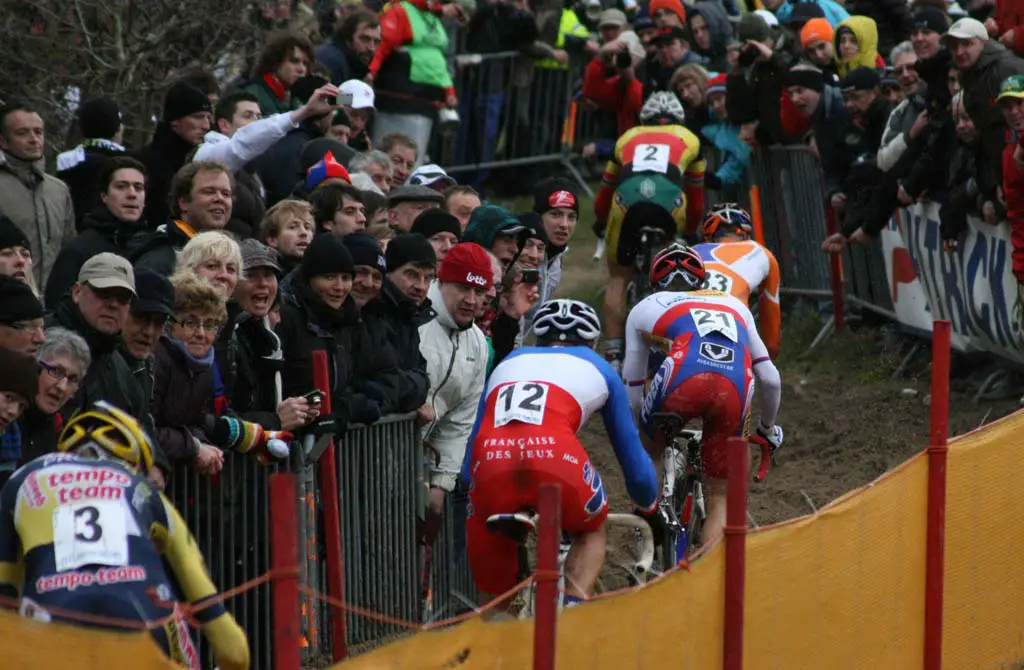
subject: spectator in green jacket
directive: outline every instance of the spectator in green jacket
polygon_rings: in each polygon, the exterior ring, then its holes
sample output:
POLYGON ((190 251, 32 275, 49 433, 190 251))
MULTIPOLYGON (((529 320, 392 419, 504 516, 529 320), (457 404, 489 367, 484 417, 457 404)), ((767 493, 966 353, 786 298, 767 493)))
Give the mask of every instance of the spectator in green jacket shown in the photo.
POLYGON ((253 70, 250 82, 242 89, 257 96, 261 112, 264 117, 274 114, 289 112, 301 106, 302 102, 292 96, 290 90, 294 83, 308 74, 310 67, 315 61, 313 46, 306 39, 289 33, 280 33, 270 36, 253 70))

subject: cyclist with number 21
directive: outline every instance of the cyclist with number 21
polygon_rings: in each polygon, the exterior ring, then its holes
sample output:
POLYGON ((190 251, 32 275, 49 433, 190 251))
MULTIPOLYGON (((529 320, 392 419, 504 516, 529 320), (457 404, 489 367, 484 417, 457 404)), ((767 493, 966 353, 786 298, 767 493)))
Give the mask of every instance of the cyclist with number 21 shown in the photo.
MULTIPOLYGON (((151 636, 169 657, 191 669, 202 668, 198 652, 190 639, 188 621, 177 601, 177 590, 195 606, 217 595, 202 558, 181 516, 146 476, 153 465, 152 443, 134 418, 106 402, 98 401, 92 408, 73 417, 61 432, 58 447, 62 453, 43 455, 20 468, 0 491, 0 597, 19 598, 21 614, 46 622, 53 620, 118 629, 138 629, 140 624, 164 622, 150 629, 151 636)), ((250 662, 246 635, 219 601, 193 613, 214 650, 218 666, 224 670, 247 670, 250 662)))
POLYGON ((640 407, 639 423, 651 447, 661 448, 653 413, 673 413, 685 421, 702 418, 702 456, 707 512, 700 539, 704 545, 724 529, 726 515, 727 439, 744 434, 753 394, 754 375, 760 389, 760 419, 756 434, 775 450, 783 443, 782 429, 774 424, 781 398, 781 377, 755 327, 749 308, 738 299, 721 292, 702 289, 708 277, 701 257, 692 249, 677 243, 660 252, 652 262, 650 281, 657 291, 636 305, 628 316, 623 374, 627 384, 631 407, 640 407), (651 357, 664 357, 645 397, 642 392, 651 357))
POLYGON ((704 208, 703 184, 705 163, 700 151, 700 139, 684 126, 685 112, 675 93, 657 92, 648 97, 640 112, 641 125, 628 130, 619 138, 605 171, 601 188, 595 201, 596 228, 606 223, 605 240, 609 280, 605 291, 604 310, 606 333, 604 357, 619 371, 622 362, 624 329, 627 310, 627 286, 634 272, 634 260, 640 250, 641 228, 651 226, 663 228, 666 243, 679 235, 695 239, 704 208))
POLYGON ((576 435, 594 413, 600 413, 625 477, 627 490, 640 515, 649 521, 658 537, 657 476, 652 462, 644 449, 629 407, 625 386, 609 364, 593 351, 601 333, 600 318, 588 304, 573 300, 560 299, 546 302, 539 308, 534 324, 538 346, 520 348, 500 363, 492 373, 480 403, 463 473, 471 482, 467 537, 470 568, 478 588, 489 595, 501 594, 515 586, 518 566, 516 544, 510 537, 487 529, 488 516, 536 510, 540 484, 561 483, 562 529, 574 537, 565 565, 567 606, 588 598, 603 565, 606 547, 605 522, 609 505, 601 478, 576 435))

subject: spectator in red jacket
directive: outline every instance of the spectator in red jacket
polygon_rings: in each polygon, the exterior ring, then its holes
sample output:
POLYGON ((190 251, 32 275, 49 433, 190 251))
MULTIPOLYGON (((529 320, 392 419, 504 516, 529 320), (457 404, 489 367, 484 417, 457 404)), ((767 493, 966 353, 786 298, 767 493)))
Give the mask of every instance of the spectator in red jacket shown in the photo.
MULTIPOLYGON (((605 41, 594 58, 588 64, 584 73, 582 95, 603 108, 615 111, 619 135, 635 125, 643 102, 643 84, 638 80, 636 70, 644 58, 644 50, 636 33, 628 30, 619 30, 612 39, 605 41)), ((602 25, 602 35, 612 36, 611 26, 602 25)), ((617 10, 606 10, 602 15, 602 22, 612 12, 622 13, 617 10)))
POLYGON ((1024 56, 1024 4, 1018 1, 1010 0, 1001 0, 995 3, 996 7, 994 16, 985 21, 985 26, 991 38, 997 38, 1001 44, 1019 56, 1024 56))
POLYGON ((997 100, 1000 106, 1012 139, 1004 150, 1002 158, 1003 171, 1002 186, 1007 218, 1010 228, 1012 247, 1012 270, 1017 279, 1022 294, 1024 294, 1024 133, 1024 75, 1012 75, 1002 82, 997 100))

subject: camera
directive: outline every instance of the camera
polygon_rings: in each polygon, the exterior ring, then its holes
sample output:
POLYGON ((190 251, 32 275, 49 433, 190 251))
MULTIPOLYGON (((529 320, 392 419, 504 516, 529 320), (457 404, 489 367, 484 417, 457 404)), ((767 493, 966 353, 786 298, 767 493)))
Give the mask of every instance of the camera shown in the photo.
POLYGON ((739 64, 744 67, 748 67, 754 63, 757 57, 758 53, 757 49, 753 46, 747 45, 741 51, 738 58, 739 64))
MULTIPOLYGON (((343 92, 338 94, 331 104, 333 104, 338 106, 342 105, 347 106, 351 106, 354 99, 353 94, 343 92)), ((325 99, 330 99, 326 96, 324 96, 325 99)))
POLYGON ((531 285, 539 283, 540 277, 539 269, 523 269, 521 272, 521 283, 526 284, 531 284, 531 285))
POLYGON ((624 70, 629 68, 632 62, 631 57, 628 50, 624 50, 616 54, 614 62, 616 68, 620 70, 624 70))

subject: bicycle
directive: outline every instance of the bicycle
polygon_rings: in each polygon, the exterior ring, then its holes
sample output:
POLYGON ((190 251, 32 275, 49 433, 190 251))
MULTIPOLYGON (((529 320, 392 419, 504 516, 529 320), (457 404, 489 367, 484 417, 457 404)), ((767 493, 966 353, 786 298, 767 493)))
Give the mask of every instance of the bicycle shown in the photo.
POLYGON ((653 292, 649 277, 651 264, 655 255, 664 247, 666 236, 665 232, 662 228, 642 226, 639 232, 640 238, 639 249, 634 258, 634 263, 636 272, 634 277, 627 286, 627 308, 630 309, 653 292))
MULTIPOLYGON (((500 533, 513 540, 517 546, 517 584, 527 580, 530 574, 528 541, 536 531, 540 517, 534 510, 523 510, 515 513, 502 513, 491 515, 486 520, 487 529, 493 532, 500 533)), ((640 556, 631 566, 621 565, 633 578, 633 584, 643 583, 650 574, 654 559, 654 542, 652 530, 645 520, 635 514, 607 514, 606 525, 633 528, 639 533, 641 547, 640 556)), ((518 619, 532 618, 534 611, 535 583, 531 583, 518 592, 512 606, 518 609, 518 619)), ((571 546, 571 538, 563 532, 558 555, 559 587, 559 610, 562 606, 565 586, 564 565, 571 546)))

